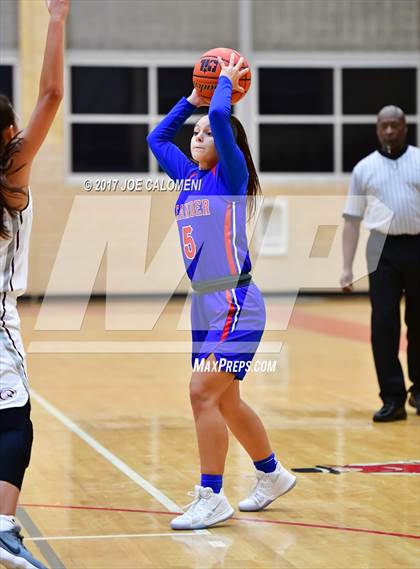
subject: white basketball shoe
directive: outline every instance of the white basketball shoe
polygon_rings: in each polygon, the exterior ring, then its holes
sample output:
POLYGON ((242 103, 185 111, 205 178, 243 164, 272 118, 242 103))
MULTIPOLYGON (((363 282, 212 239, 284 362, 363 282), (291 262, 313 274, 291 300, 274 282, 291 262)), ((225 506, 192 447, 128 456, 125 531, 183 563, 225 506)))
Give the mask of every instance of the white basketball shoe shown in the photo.
POLYGON ((275 471, 268 473, 257 470, 256 475, 257 481, 250 495, 239 503, 239 510, 244 511, 259 511, 265 508, 280 496, 285 494, 294 488, 297 482, 297 478, 289 472, 278 462, 275 471))
POLYGON ((20 532, 21 528, 16 524, 12 529, 5 531, 0 531, 0 565, 8 569, 47 569, 47 567, 33 557, 23 544, 23 538, 20 532))
POLYGON ((171 528, 175 530, 186 530, 203 529, 224 521, 230 518, 234 514, 234 510, 229 503, 222 490, 218 493, 214 493, 211 488, 196 485, 194 492, 188 493, 195 498, 193 502, 187 506, 188 509, 181 515, 175 518, 171 522, 171 528))

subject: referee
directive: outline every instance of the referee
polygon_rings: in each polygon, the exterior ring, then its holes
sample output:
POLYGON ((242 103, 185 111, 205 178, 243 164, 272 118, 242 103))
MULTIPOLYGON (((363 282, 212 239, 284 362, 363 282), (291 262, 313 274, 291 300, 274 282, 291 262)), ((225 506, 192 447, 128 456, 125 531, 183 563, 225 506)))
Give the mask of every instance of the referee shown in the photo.
POLYGON ((372 310, 371 317, 371 340, 374 359, 383 407, 373 415, 373 421, 386 422, 406 419, 405 401, 407 396, 402 368, 398 356, 401 330, 400 309, 401 297, 405 295, 405 320, 407 327, 407 341, 408 376, 411 382, 409 402, 420 413, 420 149, 406 144, 407 128, 404 112, 396 106, 386 106, 378 113, 376 130, 381 149, 370 154, 359 162, 353 170, 343 217, 345 218, 343 236, 343 271, 340 282, 344 290, 352 290, 352 267, 358 241, 361 219, 370 231, 367 247, 367 257, 369 276, 369 293, 372 310))

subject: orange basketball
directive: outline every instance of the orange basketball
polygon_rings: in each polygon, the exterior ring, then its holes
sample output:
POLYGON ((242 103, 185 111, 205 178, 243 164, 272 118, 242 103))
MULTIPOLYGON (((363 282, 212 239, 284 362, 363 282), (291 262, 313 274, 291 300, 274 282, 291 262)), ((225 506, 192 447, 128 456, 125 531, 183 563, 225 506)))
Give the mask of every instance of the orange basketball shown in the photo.
MULTIPOLYGON (((234 63, 236 64, 241 56, 241 54, 234 50, 229 48, 213 48, 203 54, 194 66, 193 77, 193 84, 199 95, 210 101, 216 87, 221 68, 218 62, 219 55, 226 64, 229 64, 231 53, 235 53, 234 63)), ((233 91, 232 95, 232 103, 236 103, 244 97, 251 84, 251 72, 249 69, 246 74, 242 76, 239 82, 240 86, 244 88, 244 92, 233 91)), ((249 67, 248 61, 244 58, 242 69, 249 67)))

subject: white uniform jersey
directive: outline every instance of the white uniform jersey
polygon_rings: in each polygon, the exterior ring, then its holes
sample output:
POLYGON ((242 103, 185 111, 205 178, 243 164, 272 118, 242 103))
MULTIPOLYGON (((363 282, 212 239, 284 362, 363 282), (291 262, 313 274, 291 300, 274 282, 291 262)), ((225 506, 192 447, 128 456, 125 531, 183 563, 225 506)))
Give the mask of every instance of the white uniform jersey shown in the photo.
POLYGON ((6 239, 0 239, 0 293, 11 293, 15 296, 18 296, 26 290, 28 269, 29 244, 32 222, 32 199, 29 191, 29 199, 27 207, 15 216, 11 216, 7 211, 4 214, 6 229, 10 236, 6 239))
POLYGON ((11 216, 6 210, 4 214, 5 224, 9 235, 7 239, 0 238, 0 410, 11 407, 22 407, 28 400, 28 386, 24 350, 20 332, 20 321, 17 309, 17 297, 26 290, 28 269, 29 245, 32 222, 32 199, 29 191, 29 199, 27 207, 15 216, 11 216))

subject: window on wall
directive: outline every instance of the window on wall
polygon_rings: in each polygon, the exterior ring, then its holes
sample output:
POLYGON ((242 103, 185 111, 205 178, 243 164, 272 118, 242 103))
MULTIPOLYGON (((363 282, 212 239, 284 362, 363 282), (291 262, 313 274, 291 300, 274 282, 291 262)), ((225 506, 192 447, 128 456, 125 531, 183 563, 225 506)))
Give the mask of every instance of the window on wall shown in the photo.
POLYGON ((149 171, 149 154, 146 142, 148 131, 148 69, 144 67, 77 66, 71 68, 71 127, 72 149, 71 166, 74 173, 91 172, 119 173, 144 172, 149 171))
POLYGON ((267 67, 261 66, 258 71, 258 112, 257 117, 259 146, 258 150, 260 171, 264 173, 331 173, 339 174, 350 172, 357 162, 378 147, 376 135, 376 115, 383 106, 391 104, 401 107, 408 117, 408 143, 416 146, 419 136, 415 122, 420 111, 417 107, 417 68, 350 68, 267 67))
POLYGON ((10 65, 0 65, 0 93, 6 95, 13 104, 14 97, 13 86, 13 67, 10 65))
POLYGON ((334 133, 332 116, 334 112, 334 81, 333 68, 268 68, 260 67, 258 74, 259 100, 258 100, 260 120, 259 131, 259 167, 262 172, 303 173, 313 172, 324 173, 334 173, 334 133))
POLYGON ((343 70, 343 83, 342 87, 343 99, 343 114, 348 115, 376 115, 381 108, 391 104, 401 107, 407 115, 416 114, 416 69, 396 68, 366 69, 349 68, 343 70))
POLYGON ((332 125, 307 124, 303 125, 279 124, 262 124, 260 128, 260 171, 281 172, 295 172, 299 173, 310 172, 333 172, 334 168, 333 157, 333 129, 332 125))
MULTIPOLYGON (((144 173, 162 171, 148 148, 146 138, 148 134, 182 96, 188 96, 192 90, 192 67, 176 67, 164 66, 155 68, 151 66, 135 67, 124 67, 73 65, 70 70, 71 82, 71 106, 70 123, 71 145, 71 172, 76 174, 91 172, 118 173, 144 173)), ((188 156, 193 126, 197 119, 196 115, 188 120, 176 136, 175 142, 188 156)), ((196 114, 203 114, 203 109, 197 109, 196 114)))
MULTIPOLYGON (((378 148, 379 144, 376 135, 376 116, 381 109, 387 105, 395 105, 403 110, 406 115, 416 115, 419 111, 417 107, 417 70, 413 68, 389 68, 373 69, 347 68, 342 71, 343 82, 342 87, 342 106, 345 123, 342 127, 342 156, 343 172, 351 172, 357 162, 378 148), (374 118, 371 122, 360 124, 360 116, 370 115, 374 118)), ((418 138, 417 128, 415 124, 409 122, 408 126, 407 143, 416 145, 418 138)))
POLYGON ((124 115, 148 113, 148 68, 106 67, 72 67, 72 112, 76 114, 119 114, 124 115))
MULTIPOLYGON (((395 105, 403 109, 406 115, 416 115, 419 111, 417 107, 417 70, 413 68, 375 68, 371 69, 359 68, 344 68, 342 72, 342 107, 343 113, 342 140, 342 156, 343 172, 351 172, 357 162, 378 148, 379 144, 376 134, 376 117, 381 108, 388 105, 395 105), (360 118, 368 115, 372 116, 372 121, 361 123, 360 118)), ((409 122, 408 128, 407 143, 417 145, 418 135, 416 125, 409 122)))
POLYGON ((72 127, 73 151, 73 171, 78 172, 147 172, 149 168, 148 157, 148 150, 145 142, 148 132, 148 126, 139 124, 80 124, 74 123, 72 127))
MULTIPOLYGON (((416 145, 420 134, 416 127, 420 111, 417 107, 417 67, 376 68, 348 67, 339 64, 328 66, 275 66, 271 63, 254 68, 254 91, 256 98, 256 114, 252 117, 256 124, 258 167, 262 173, 283 174, 340 174, 350 172, 357 162, 377 147, 375 127, 377 113, 385 104, 395 104, 403 108, 408 117, 409 129, 408 142, 416 145)), ((158 173, 161 169, 147 146, 146 136, 182 96, 188 96, 192 89, 192 65, 161 65, 152 62, 142 65, 125 66, 73 64, 70 69, 71 86, 69 129, 71 139, 70 171, 75 174, 92 172, 117 173, 158 173)), ((206 113, 207 109, 197 109, 178 133, 175 142, 188 156, 193 127, 198 115, 206 113)), ((0 89, 13 95, 12 66, 2 66, 0 78, 0 89)))
POLYGON ((259 68, 259 104, 260 114, 307 115, 329 115, 333 113, 333 69, 301 68, 259 68))

